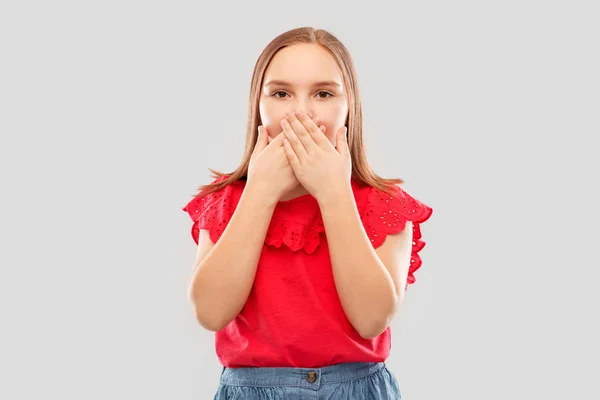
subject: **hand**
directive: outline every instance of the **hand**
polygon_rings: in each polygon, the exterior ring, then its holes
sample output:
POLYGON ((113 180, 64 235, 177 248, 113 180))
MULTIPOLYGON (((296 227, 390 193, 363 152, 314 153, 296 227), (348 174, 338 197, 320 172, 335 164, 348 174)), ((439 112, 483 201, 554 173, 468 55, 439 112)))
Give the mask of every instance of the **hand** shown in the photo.
POLYGON ((258 136, 256 144, 250 159, 247 177, 246 187, 258 187, 258 192, 265 196, 270 200, 275 203, 280 199, 282 195, 295 188, 299 183, 285 154, 285 150, 283 147, 283 140, 285 136, 281 134, 271 140, 265 126, 258 126, 258 136))
POLYGON ((299 183, 319 201, 326 197, 333 195, 350 187, 351 169, 352 167, 350 153, 347 142, 347 129, 344 125, 338 129, 336 136, 336 143, 335 148, 324 134, 325 127, 319 128, 304 112, 299 112, 298 115, 292 114, 287 115, 281 122, 285 136, 283 143, 288 160, 299 183))
MULTIPOLYGON (((309 113, 310 118, 312 119, 317 126, 325 132, 326 127, 324 126, 326 125, 322 125, 323 121, 323 118, 319 116, 315 116, 313 117, 312 113, 309 113)), ((273 138, 274 137, 269 136, 268 140, 269 144, 273 138)), ((285 135, 283 131, 283 130, 279 133, 285 135)), ((283 146, 283 141, 281 144, 282 148, 283 146)), ((287 115, 290 113, 289 112, 285 114, 287 115)))

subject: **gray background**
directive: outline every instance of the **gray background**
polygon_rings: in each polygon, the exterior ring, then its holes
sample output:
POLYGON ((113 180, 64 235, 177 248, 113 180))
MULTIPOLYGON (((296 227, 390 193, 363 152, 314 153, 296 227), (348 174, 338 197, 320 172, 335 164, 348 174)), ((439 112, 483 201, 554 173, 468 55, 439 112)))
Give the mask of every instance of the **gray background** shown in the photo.
POLYGON ((37 2, 15 1, 0 5, 0 149, 2 200, 0 391, 1 399, 211 399, 220 373, 211 334, 196 324, 185 294, 195 254, 188 217, 181 209, 198 185, 209 182, 208 167, 231 170, 241 157, 251 71, 260 52, 279 32, 306 25, 328 29, 346 44, 355 60, 363 96, 367 152, 377 172, 406 179, 406 190, 435 209, 433 218, 424 225, 423 265, 393 325, 393 350, 387 364, 398 378, 405 399, 600 399, 594 380, 598 375, 598 195, 597 191, 599 114, 598 10, 593 1, 452 1, 320 3, 314 1, 213 3, 170 1, 37 2))

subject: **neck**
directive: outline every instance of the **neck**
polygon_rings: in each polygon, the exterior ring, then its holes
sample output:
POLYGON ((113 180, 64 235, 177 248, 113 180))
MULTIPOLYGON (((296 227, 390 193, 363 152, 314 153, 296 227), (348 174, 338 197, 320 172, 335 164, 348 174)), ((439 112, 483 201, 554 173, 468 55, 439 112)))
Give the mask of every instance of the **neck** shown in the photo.
POLYGON ((298 184, 297 186, 283 195, 280 199, 281 201, 285 201, 290 200, 295 198, 309 193, 302 185, 298 184))

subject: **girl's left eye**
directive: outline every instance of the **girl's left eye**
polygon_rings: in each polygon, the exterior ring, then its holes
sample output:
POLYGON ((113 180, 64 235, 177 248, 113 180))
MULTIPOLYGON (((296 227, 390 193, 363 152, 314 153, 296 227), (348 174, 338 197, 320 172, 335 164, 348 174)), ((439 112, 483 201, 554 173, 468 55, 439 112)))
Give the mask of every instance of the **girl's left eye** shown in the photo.
POLYGON ((320 98, 325 98, 333 96, 331 93, 325 91, 321 91, 317 93, 319 94, 323 94, 323 93, 327 95, 329 96, 323 97, 320 98))

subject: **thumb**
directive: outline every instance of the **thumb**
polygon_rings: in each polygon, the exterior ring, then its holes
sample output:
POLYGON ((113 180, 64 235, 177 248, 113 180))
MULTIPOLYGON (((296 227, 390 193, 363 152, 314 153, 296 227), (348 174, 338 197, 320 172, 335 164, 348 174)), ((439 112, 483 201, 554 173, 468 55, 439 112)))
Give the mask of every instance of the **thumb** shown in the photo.
POLYGON ((268 143, 267 138, 267 134, 264 127, 260 126, 258 128, 258 132, 257 141, 253 153, 256 154, 260 153, 267 145, 268 143))
POLYGON ((349 150, 347 140, 347 128, 348 127, 344 126, 339 129, 337 133, 336 148, 339 153, 344 156, 349 154, 349 150))

